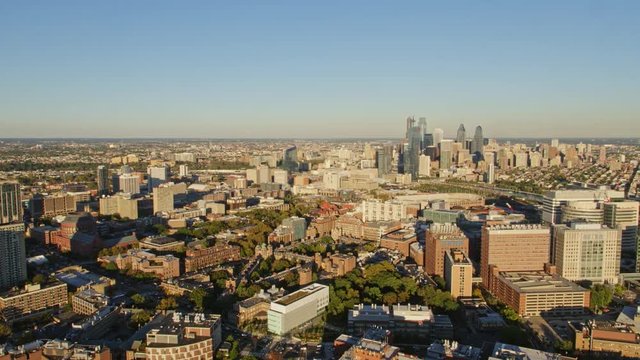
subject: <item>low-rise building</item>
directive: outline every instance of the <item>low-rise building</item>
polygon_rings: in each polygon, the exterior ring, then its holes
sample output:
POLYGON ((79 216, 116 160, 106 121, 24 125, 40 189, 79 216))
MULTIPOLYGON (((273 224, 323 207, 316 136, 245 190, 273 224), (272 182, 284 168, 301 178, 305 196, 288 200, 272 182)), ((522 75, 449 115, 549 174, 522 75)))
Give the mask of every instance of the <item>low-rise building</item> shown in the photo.
POLYGON ((571 315, 582 315, 590 306, 590 291, 557 275, 553 275, 540 271, 522 272, 499 272, 495 275, 494 294, 498 299, 511 307, 521 316, 558 315, 562 316, 571 315))
POLYGON ((241 260, 240 249, 238 246, 226 244, 217 244, 211 247, 196 249, 190 249, 186 251, 185 266, 185 271, 190 272, 199 270, 203 268, 216 266, 226 262, 241 260))
POLYGON ((108 305, 109 301, 109 297, 105 295, 98 292, 91 287, 87 287, 72 296, 72 310, 76 313, 82 315, 91 315, 95 313, 104 307, 108 305))
POLYGON ((153 250, 163 252, 175 251, 181 249, 185 245, 184 241, 180 241, 170 237, 164 236, 151 236, 143 239, 139 241, 140 248, 153 250))
POLYGON ((68 303, 67 285, 56 280, 41 284, 26 285, 23 289, 12 289, 6 292, 0 294, 0 313, 7 322, 11 322, 22 319, 27 317, 36 316, 44 312, 64 306, 68 303))
POLYGON ((147 332, 145 341, 134 349, 127 351, 126 360, 143 358, 149 360, 181 359, 186 360, 214 359, 216 350, 222 342, 221 325, 221 315, 196 313, 192 314, 185 314, 177 312, 171 312, 166 315, 156 315, 162 317, 154 321, 151 329, 147 332))
POLYGON ((119 269, 130 269, 134 271, 139 271, 145 273, 150 273, 154 274, 160 278, 165 279, 180 276, 180 260, 172 255, 158 256, 147 251, 135 249, 130 249, 127 253, 114 256, 106 256, 98 259, 99 262, 114 262, 119 269))
POLYGON ((329 287, 325 285, 314 283, 299 290, 272 302, 268 314, 268 326, 269 332, 279 335, 285 334, 299 326, 315 318, 324 312, 329 302, 329 287))
POLYGON ((253 296, 253 297, 243 300, 235 304, 234 306, 236 314, 236 325, 241 326, 247 323, 258 320, 259 321, 267 320, 267 314, 270 308, 270 300, 265 297, 259 296, 253 296))
POLYGON ((395 250, 401 253, 404 257, 408 257, 410 254, 410 248, 411 244, 417 241, 417 237, 416 233, 413 229, 409 228, 403 228, 386 234, 381 237, 380 242, 380 247, 385 248, 391 250, 395 250))

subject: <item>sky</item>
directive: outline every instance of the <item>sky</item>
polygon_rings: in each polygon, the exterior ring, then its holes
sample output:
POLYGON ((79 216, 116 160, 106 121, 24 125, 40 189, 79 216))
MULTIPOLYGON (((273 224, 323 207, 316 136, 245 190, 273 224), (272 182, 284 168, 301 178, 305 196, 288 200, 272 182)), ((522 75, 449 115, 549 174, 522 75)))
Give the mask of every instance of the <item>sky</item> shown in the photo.
POLYGON ((117 137, 278 138, 403 137, 406 116, 426 117, 430 128, 443 128, 447 137, 454 137, 459 123, 464 123, 470 136, 477 125, 483 126, 486 137, 640 137, 640 1, 591 1, 585 0, 541 1, 409 1, 358 0, 322 1, 180 1, 148 0, 72 1, 0 0, 0 137, 117 137))

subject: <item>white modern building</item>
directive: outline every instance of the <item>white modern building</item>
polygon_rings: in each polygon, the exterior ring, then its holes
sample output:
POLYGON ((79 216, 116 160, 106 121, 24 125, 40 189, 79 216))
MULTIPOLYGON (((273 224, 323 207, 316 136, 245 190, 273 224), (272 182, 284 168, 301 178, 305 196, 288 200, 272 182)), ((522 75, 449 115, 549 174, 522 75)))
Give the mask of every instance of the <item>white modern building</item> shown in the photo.
POLYGON ((578 190, 563 190, 547 192, 544 196, 543 203, 543 211, 542 220, 547 223, 552 224, 561 223, 562 206, 567 205, 568 202, 575 201, 580 201, 603 202, 624 199, 624 192, 611 190, 604 187, 598 189, 578 190))
POLYGON ((268 328, 269 332, 277 335, 283 335, 311 320, 324 312, 329 303, 329 287, 325 285, 314 283, 272 302, 268 315, 268 328))
POLYGON ((597 223, 571 223, 567 225, 558 225, 554 226, 555 236, 555 249, 554 263, 557 268, 557 274, 571 281, 587 280, 596 283, 617 283, 620 272, 621 240, 621 228, 612 229, 597 223))

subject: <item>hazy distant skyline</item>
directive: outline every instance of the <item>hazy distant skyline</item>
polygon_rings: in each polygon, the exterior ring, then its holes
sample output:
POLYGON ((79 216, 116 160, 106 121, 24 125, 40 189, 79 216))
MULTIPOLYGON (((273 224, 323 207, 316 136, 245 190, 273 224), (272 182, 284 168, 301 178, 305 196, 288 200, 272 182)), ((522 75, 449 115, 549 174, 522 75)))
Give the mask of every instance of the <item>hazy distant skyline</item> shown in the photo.
POLYGON ((485 1, 434 2, 428 1, 268 1, 227 2, 150 0, 94 2, 60 1, 0 1, 0 137, 107 137, 286 138, 403 137, 406 116, 427 117, 430 129, 441 127, 449 138, 455 137, 458 124, 464 123, 468 133, 481 124, 487 137, 640 137, 640 26, 638 1, 485 1))

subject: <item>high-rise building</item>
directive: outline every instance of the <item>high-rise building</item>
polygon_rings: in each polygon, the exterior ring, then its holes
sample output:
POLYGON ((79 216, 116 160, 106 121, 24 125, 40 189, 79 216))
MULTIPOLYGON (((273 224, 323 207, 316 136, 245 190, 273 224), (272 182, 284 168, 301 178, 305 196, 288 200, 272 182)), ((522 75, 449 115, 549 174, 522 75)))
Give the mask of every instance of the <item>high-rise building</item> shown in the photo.
POLYGON ((109 171, 107 167, 103 165, 99 165, 97 168, 97 174, 96 178, 98 194, 101 195, 107 195, 109 192, 109 171))
POLYGON ((570 202, 575 201, 582 201, 602 203, 606 201, 624 200, 624 192, 610 190, 605 187, 598 188, 600 189, 578 190, 564 190, 550 191, 545 194, 543 200, 543 209, 542 218, 543 222, 550 224, 560 223, 562 219, 562 206, 566 205, 570 202))
POLYGON ((406 129, 405 136, 408 140, 409 136, 409 130, 415 126, 415 121, 414 117, 407 117, 406 122, 406 129))
POLYGON ((433 135, 433 145, 438 146, 444 137, 444 131, 440 128, 435 128, 432 135, 433 135))
POLYGON ((411 127, 408 132, 408 142, 406 150, 403 157, 404 163, 404 174, 411 174, 413 180, 418 178, 419 157, 421 150, 422 136, 419 127, 411 127))
POLYGON ((552 148, 553 147, 558 148, 559 144, 559 139, 555 138, 553 139, 552 139, 550 144, 552 148))
POLYGON ((485 175, 485 182, 489 184, 493 184, 495 181, 495 166, 493 163, 489 163, 487 167, 487 171, 485 175))
POLYGON ((620 227, 622 232, 621 245, 622 250, 637 252, 638 240, 639 209, 640 203, 636 201, 621 201, 617 202, 604 202, 604 224, 609 227, 612 228, 620 227))
POLYGON ((299 165, 298 162, 297 148, 294 144, 294 146, 288 148, 283 151, 283 158, 282 167, 287 170, 291 172, 299 171, 298 170, 299 165))
POLYGON ((477 160, 481 160, 482 158, 483 151, 484 145, 484 140, 483 131, 481 126, 477 126, 475 130, 474 137, 471 146, 471 153, 474 154, 477 160))
POLYGON ((20 185, 17 183, 0 183, 0 224, 3 224, 23 221, 23 210, 21 200, 20 185))
POLYGON ((257 182, 261 184, 266 183, 270 183, 271 181, 271 170, 268 165, 264 164, 257 166, 256 170, 257 172, 257 182))
POLYGON ((383 149, 378 149, 376 152, 376 159, 378 171, 378 176, 382 177, 391 173, 392 168, 393 154, 393 147, 390 145, 384 145, 383 149))
POLYGON ((445 258, 446 251, 455 250, 459 250, 468 253, 469 249, 469 240, 465 234, 454 224, 434 223, 430 227, 426 233, 425 246, 425 273, 444 276, 445 258))
POLYGON ((550 229, 541 225, 529 224, 520 224, 516 225, 499 225, 483 227, 481 239, 481 276, 485 287, 492 290, 493 278, 497 271, 542 271, 550 259, 550 229))
POLYGON ((289 182, 289 175, 287 170, 281 169, 275 169, 273 172, 274 183, 280 184, 283 185, 287 185, 289 182))
POLYGON ((463 297, 472 297, 472 291, 473 267, 471 261, 463 251, 455 249, 446 252, 445 254, 444 277, 447 289, 454 298, 463 297))
POLYGON ((171 186, 166 186, 162 185, 153 189, 153 210, 154 214, 161 212, 169 212, 174 210, 174 194, 173 190, 171 186))
POLYGON ((617 283, 620 271, 621 241, 621 230, 609 228, 600 224, 575 222, 568 225, 554 225, 554 241, 555 245, 554 260, 558 275, 572 281, 580 281, 584 280, 596 283, 617 283))
POLYGON ((440 160, 439 165, 440 169, 448 169, 452 166, 453 152, 453 140, 448 139, 444 139, 439 143, 440 149, 440 160))
POLYGON ((140 193, 140 179, 138 176, 130 174, 124 174, 119 176, 119 191, 125 193, 134 195, 140 193))
POLYGON ((0 255, 2 258, 0 262, 0 289, 5 288, 9 288, 18 285, 27 280, 27 267, 24 236, 25 227, 23 223, 10 224, 0 225, 0 255))
POLYGON ((425 141, 425 136, 427 133, 427 121, 425 117, 420 117, 418 123, 418 127, 420 128, 421 138, 421 150, 425 150, 424 149, 427 145, 425 141))
POLYGON ((189 176, 189 172, 188 165, 183 164, 179 166, 179 176, 182 177, 187 177, 189 176))
POLYGON ((149 179, 148 186, 148 191, 152 193, 152 189, 166 182, 170 179, 170 170, 168 166, 155 166, 153 167, 149 167, 148 170, 149 179))
POLYGON ((458 129, 457 131, 456 142, 463 144, 466 144, 466 131, 464 125, 465 124, 460 124, 458 129))
POLYGON ((431 168, 431 160, 430 156, 422 154, 419 158, 419 176, 423 177, 421 176, 429 177, 431 176, 430 172, 431 168))

